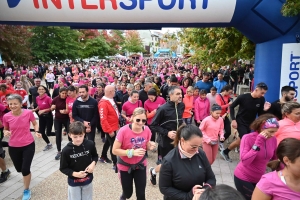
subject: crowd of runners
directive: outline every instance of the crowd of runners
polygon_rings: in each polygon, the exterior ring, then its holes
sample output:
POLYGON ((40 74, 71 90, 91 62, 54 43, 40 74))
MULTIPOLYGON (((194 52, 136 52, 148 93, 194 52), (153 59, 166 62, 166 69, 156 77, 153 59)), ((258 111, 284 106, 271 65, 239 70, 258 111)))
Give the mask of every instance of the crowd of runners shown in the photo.
POLYGON ((217 70, 208 69, 202 72, 199 66, 190 64, 182 59, 145 59, 141 60, 127 59, 102 60, 96 63, 78 63, 42 64, 28 67, 20 66, 2 66, 0 73, 0 125, 1 129, 0 152, 1 184, 9 179, 10 172, 4 163, 7 150, 17 172, 22 173, 24 182, 23 200, 31 199, 30 183, 31 177, 30 167, 35 153, 35 144, 33 135, 44 140, 45 145, 44 152, 54 148, 48 137, 55 136, 57 154, 53 159, 60 160, 60 171, 68 177, 68 200, 93 200, 93 171, 98 161, 112 165, 113 170, 119 175, 122 192, 120 200, 131 198, 135 184, 136 200, 145 200, 147 176, 153 185, 158 183, 160 192, 164 195, 164 200, 197 200, 224 199, 269 200, 300 199, 300 105, 295 98, 296 92, 293 87, 285 86, 281 88, 281 98, 271 103, 263 97, 271 86, 261 82, 254 86, 254 69, 252 65, 242 66, 238 64, 231 66, 224 66, 217 70), (240 160, 234 171, 234 181, 236 188, 218 184, 211 166, 219 153, 224 160, 232 162, 229 152, 233 150, 240 153, 240 160), (147 165, 148 150, 157 153, 157 166, 147 165), (244 94, 237 94, 237 84, 249 85, 249 91, 244 94), (70 142, 63 148, 61 144, 63 135, 67 135, 70 142), (103 148, 97 151, 95 143, 104 142, 103 148), (94 140, 97 133, 101 134, 101 141, 94 140), (234 138, 233 142, 229 142, 230 137, 234 138), (8 138, 2 142, 3 137, 8 138), (45 85, 41 84, 44 79, 45 85))

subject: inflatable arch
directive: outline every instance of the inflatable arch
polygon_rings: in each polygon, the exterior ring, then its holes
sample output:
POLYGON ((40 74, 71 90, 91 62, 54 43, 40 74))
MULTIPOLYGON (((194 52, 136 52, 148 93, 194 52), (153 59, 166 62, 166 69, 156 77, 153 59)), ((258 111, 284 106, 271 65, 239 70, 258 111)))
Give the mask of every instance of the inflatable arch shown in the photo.
POLYGON ((280 86, 288 84, 296 88, 298 93, 300 82, 299 78, 300 58, 300 16, 287 18, 282 16, 280 10, 285 0, 0 0, 0 23, 4 24, 69 26, 72 28, 123 29, 160 29, 163 27, 235 27, 251 40, 256 43, 255 70, 255 83, 263 81, 270 86, 266 98, 269 102, 278 99, 279 95, 280 86))

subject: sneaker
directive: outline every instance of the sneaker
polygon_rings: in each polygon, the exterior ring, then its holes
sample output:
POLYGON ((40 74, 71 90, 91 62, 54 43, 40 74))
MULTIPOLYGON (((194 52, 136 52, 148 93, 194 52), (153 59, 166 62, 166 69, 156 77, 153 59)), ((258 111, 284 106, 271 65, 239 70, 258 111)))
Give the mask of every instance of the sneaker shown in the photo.
POLYGON ((45 148, 44 147, 43 151, 47 151, 51 149, 52 149, 53 145, 51 144, 47 144, 45 148))
POLYGON ((56 156, 55 155, 55 160, 59 160, 61 157, 61 152, 58 152, 56 156))
POLYGON ((126 200, 126 199, 123 194, 120 196, 120 200, 126 200))
POLYGON ((220 153, 224 160, 226 160, 228 162, 232 162, 232 161, 229 156, 229 155, 224 153, 224 150, 220 152, 220 153))
POLYGON ((152 171, 154 169, 152 166, 149 170, 150 174, 150 180, 153 185, 156 185, 156 174, 153 174, 152 171))
POLYGON ((235 149, 236 154, 237 153, 239 153, 239 150, 237 146, 235 149))
POLYGON ((6 171, 8 172, 2 172, 0 178, 0 183, 1 183, 5 182, 8 178, 11 172, 8 170, 6 171))
POLYGON ((219 150, 221 151, 225 150, 223 143, 219 142, 219 150))
POLYGON ((111 160, 106 157, 101 157, 100 156, 99 161, 103 163, 107 163, 111 164, 113 162, 111 160))
POLYGON ((30 200, 31 198, 31 192, 28 188, 27 190, 24 190, 23 195, 23 196, 22 200, 30 200))

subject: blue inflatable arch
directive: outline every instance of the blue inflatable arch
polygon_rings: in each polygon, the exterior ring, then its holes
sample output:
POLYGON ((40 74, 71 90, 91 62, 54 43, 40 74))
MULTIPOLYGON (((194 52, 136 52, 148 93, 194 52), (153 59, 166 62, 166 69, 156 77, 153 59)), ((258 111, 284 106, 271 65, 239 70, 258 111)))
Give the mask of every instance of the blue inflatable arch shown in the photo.
POLYGON ((94 29, 160 29, 163 27, 235 27, 256 44, 255 67, 255 83, 263 81, 270 87, 266 97, 269 102, 278 99, 281 84, 288 84, 294 87, 298 90, 300 83, 299 79, 300 57, 300 45, 295 43, 300 42, 300 16, 287 18, 282 16, 280 10, 285 0, 0 0, 0 23, 4 24, 21 25, 68 26, 77 29, 89 28, 94 29), (293 45, 284 45, 293 43, 293 45))

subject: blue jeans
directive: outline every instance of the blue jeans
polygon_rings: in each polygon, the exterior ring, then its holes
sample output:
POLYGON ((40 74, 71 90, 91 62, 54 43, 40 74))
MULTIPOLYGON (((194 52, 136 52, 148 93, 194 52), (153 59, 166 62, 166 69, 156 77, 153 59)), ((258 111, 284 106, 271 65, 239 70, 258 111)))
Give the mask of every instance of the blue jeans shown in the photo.
POLYGON ((192 117, 188 118, 183 118, 184 123, 187 124, 187 125, 192 123, 192 117))

